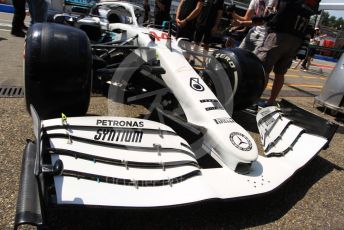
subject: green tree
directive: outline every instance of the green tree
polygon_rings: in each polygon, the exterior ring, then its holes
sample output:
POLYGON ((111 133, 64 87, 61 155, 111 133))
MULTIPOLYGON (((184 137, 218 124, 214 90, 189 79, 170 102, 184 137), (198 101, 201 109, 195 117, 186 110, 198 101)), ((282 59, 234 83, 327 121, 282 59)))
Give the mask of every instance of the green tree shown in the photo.
POLYGON ((329 13, 325 11, 322 13, 322 24, 326 26, 329 26, 329 13))
POLYGON ((331 16, 329 19, 329 25, 327 26, 334 28, 336 27, 336 17, 335 16, 331 16))
POLYGON ((344 19, 341 17, 336 20, 336 25, 334 26, 338 29, 343 29, 344 27, 344 19))

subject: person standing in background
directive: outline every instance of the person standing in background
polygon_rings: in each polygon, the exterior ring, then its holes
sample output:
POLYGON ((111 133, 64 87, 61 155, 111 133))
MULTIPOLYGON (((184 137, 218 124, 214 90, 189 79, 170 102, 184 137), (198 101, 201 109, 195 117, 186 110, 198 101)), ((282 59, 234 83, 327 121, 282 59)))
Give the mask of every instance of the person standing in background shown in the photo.
MULTIPOLYGON (((305 71, 307 71, 308 70, 311 63, 311 60, 314 56, 316 52, 316 48, 312 47, 308 47, 306 58, 303 61, 301 65, 301 69, 305 71)), ((317 26, 315 29, 314 37, 310 39, 309 45, 313 45, 318 46, 320 45, 320 42, 322 38, 327 36, 326 34, 322 35, 321 34, 320 30, 317 26)))
POLYGON ((142 21, 147 22, 149 21, 150 9, 149 3, 148 0, 144 0, 143 9, 144 7, 144 20, 142 21))
POLYGON ((193 39, 195 28, 195 20, 201 11, 202 9, 202 0, 181 0, 178 6, 176 14, 177 31, 176 38, 180 38, 181 37, 189 39, 189 41, 192 41, 193 39))
MULTIPOLYGON (((202 9, 202 0, 181 0, 178 6, 176 13, 176 17, 177 29, 176 38, 185 38, 189 40, 185 44, 185 48, 189 50, 191 50, 191 42, 193 41, 195 29, 195 24, 197 16, 198 16, 202 9)), ((187 60, 190 61, 190 55, 187 54, 186 57, 187 60)))
POLYGON ((26 1, 24 0, 13 0, 14 12, 12 21, 12 25, 11 34, 18 37, 25 37, 26 33, 22 30, 27 30, 27 28, 24 23, 25 18, 26 14, 25 9, 26 1))
POLYGON ((197 46, 203 41, 204 48, 204 52, 207 52, 209 49, 209 44, 211 41, 212 35, 218 33, 219 29, 219 25, 223 14, 224 2, 223 0, 203 0, 203 4, 202 9, 198 17, 196 24, 196 30, 194 38, 194 40, 197 46))
POLYGON ((170 19, 170 13, 171 1, 173 0, 155 0, 155 5, 154 14, 155 20, 154 24, 157 26, 162 26, 163 21, 169 21, 170 19))
POLYGON ((261 60, 265 70, 266 76, 266 85, 268 81, 270 72, 273 70, 275 74, 270 97, 266 102, 258 103, 258 106, 263 107, 274 105, 275 102, 284 84, 284 76, 290 67, 292 62, 303 42, 307 34, 307 28, 310 17, 318 11, 320 0, 309 0, 305 1, 293 0, 279 0, 278 2, 276 15, 268 22, 268 34, 262 46, 258 48, 257 57, 261 60))
MULTIPOLYGON (((268 15, 273 10, 276 5, 276 0, 251 0, 250 4, 246 12, 245 16, 240 16, 234 12, 231 13, 231 15, 235 21, 235 26, 249 26, 253 25, 252 18, 253 16, 258 17, 263 17, 268 15)), ((262 46, 264 41, 267 34, 267 28, 264 22, 260 24, 253 26, 249 31, 241 43, 239 47, 250 51, 256 54, 258 48, 262 46)))
POLYGON ((48 17, 48 14, 49 0, 28 0, 29 11, 31 16, 31 25, 35 23, 42 22, 46 22, 48 17))

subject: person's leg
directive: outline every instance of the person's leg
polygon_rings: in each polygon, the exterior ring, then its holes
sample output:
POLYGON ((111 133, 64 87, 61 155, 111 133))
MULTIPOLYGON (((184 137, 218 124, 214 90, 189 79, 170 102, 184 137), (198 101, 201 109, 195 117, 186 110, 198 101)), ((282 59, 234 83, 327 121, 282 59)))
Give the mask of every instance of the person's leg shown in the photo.
POLYGON ((170 18, 169 12, 164 12, 163 17, 163 21, 171 21, 171 16, 170 18))
POLYGON ((281 44, 279 46, 279 50, 280 54, 278 59, 277 60, 274 65, 274 70, 275 76, 272 87, 271 94, 267 102, 267 105, 273 105, 275 102, 283 86, 284 82, 284 75, 286 74, 292 63, 292 61, 295 56, 296 55, 299 48, 302 43, 302 39, 299 38, 291 35, 285 34, 281 34, 280 37, 281 44))
POLYGON ((306 66, 306 69, 309 69, 310 64, 311 66, 311 61, 314 55, 314 51, 309 57, 309 59, 306 66))
POLYGON ((254 48, 252 52, 256 55, 257 55, 258 51, 259 48, 263 46, 265 39, 267 36, 267 34, 258 34, 253 41, 254 48))
POLYGON ((154 18, 154 24, 157 28, 161 28, 162 24, 162 20, 163 21, 160 15, 158 14, 156 14, 154 18))
POLYGON ((313 48, 309 48, 307 52, 307 56, 302 64, 302 68, 306 69, 307 70, 311 62, 311 59, 314 55, 315 50, 313 48))
POLYGON ((303 61, 301 65, 302 68, 306 68, 306 65, 308 61, 309 57, 309 51, 307 51, 307 54, 303 61))
POLYGON ((268 34, 262 46, 257 49, 257 56, 261 61, 263 65, 266 75, 265 87, 267 86, 269 79, 269 75, 272 70, 274 65, 278 59, 279 57, 279 51, 278 53, 279 47, 277 43, 277 37, 276 33, 271 33, 269 34, 268 34))
MULTIPOLYGON (((191 51, 191 43, 193 39, 193 31, 194 31, 192 27, 191 26, 181 27, 178 26, 177 29, 176 37, 177 39, 180 38, 185 38, 185 40, 183 39, 183 46, 184 46, 186 50, 191 51)), ((185 57, 189 62, 191 59, 190 54, 188 53, 186 53, 185 57)))
POLYGON ((275 77, 273 83, 271 93, 269 98, 267 102, 267 105, 273 105, 275 102, 283 86, 284 82, 284 74, 276 74, 275 72, 275 77))
POLYGON ((157 28, 161 28, 164 21, 170 21, 170 19, 169 14, 167 14, 163 12, 158 12, 160 13, 155 13, 154 18, 154 24, 157 28))
MULTIPOLYGON (((201 42, 204 36, 204 28, 200 27, 198 29, 197 27, 194 35, 194 41, 195 43, 193 49, 196 52, 198 52, 201 44, 201 42)), ((195 61, 196 59, 200 61, 201 60, 197 57, 196 56, 195 61)))
POLYGON ((306 65, 306 69, 308 70, 310 65, 311 65, 311 59, 310 57, 306 65))
POLYGON ((239 46, 239 48, 245 49, 251 52, 253 51, 255 47, 254 46, 253 40, 255 39, 255 32, 254 28, 251 28, 248 32, 247 34, 242 41, 239 46))
POLYGON ((309 56, 307 56, 303 61, 301 65, 301 69, 307 70, 310 62, 311 57, 309 56))
POLYGON ((303 63, 304 59, 299 59, 298 63, 293 67, 293 69, 297 69, 298 67, 301 63, 302 61, 303 63))
POLYGON ((35 0, 29 0, 27 1, 28 3, 29 11, 31 20, 30 21, 30 26, 32 26, 35 22, 34 23, 35 13, 35 0))
POLYGON ((22 31, 25 17, 25 0, 13 0, 13 4, 15 11, 13 17, 12 24, 12 28, 11 33, 16 36, 23 37, 25 36, 25 33, 22 31))
POLYGON ((149 4, 144 4, 144 17, 143 21, 144 23, 149 22, 150 16, 150 8, 149 4))
POLYGON ((47 0, 33 0, 34 4, 34 11, 35 13, 33 19, 34 23, 41 22, 46 22, 47 20, 48 12, 48 8, 49 4, 47 0))
POLYGON ((203 43, 203 52, 204 56, 203 61, 203 65, 205 65, 207 59, 206 55, 208 55, 209 49, 209 45, 211 42, 212 37, 211 28, 206 28, 204 32, 203 43))

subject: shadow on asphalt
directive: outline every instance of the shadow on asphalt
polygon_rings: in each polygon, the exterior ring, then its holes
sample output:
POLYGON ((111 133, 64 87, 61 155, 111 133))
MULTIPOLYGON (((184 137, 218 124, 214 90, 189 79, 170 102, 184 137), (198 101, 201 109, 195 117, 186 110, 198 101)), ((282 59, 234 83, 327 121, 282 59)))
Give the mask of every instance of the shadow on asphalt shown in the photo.
POLYGON ((0 41, 7 40, 8 40, 8 39, 1 37, 0 36, 0 41))
POLYGON ((316 109, 324 114, 328 115, 334 118, 334 121, 338 123, 339 125, 337 132, 340 133, 344 133, 344 113, 337 112, 328 108, 329 109, 325 109, 325 107, 321 106, 317 106, 316 109))
POLYGON ((331 71, 329 72, 323 72, 321 68, 320 67, 321 71, 312 69, 310 69, 307 71, 302 73, 305 73, 309 75, 317 75, 325 77, 328 77, 330 75, 331 71))
MULTIPOLYGON (((343 126, 339 126, 336 132, 342 134, 344 134, 344 127, 343 126)), ((344 122, 343 119, 342 122, 344 122)))
POLYGON ((78 229, 82 230, 101 229, 241 229, 271 223, 285 215, 294 205, 304 197, 307 192, 315 183, 333 170, 342 170, 344 169, 318 156, 313 159, 311 163, 296 173, 297 174, 274 192, 256 197, 233 201, 224 201, 214 200, 188 206, 148 210, 144 209, 98 210, 77 210, 73 209, 65 210, 55 210, 48 215, 49 225, 49 229, 78 229))

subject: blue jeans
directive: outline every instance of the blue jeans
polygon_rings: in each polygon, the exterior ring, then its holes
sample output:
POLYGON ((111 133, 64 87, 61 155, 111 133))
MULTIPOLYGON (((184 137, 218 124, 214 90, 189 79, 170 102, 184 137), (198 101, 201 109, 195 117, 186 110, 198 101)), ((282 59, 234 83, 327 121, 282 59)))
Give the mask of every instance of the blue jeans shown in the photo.
POLYGON ((31 25, 35 23, 41 22, 45 22, 47 21, 48 13, 48 9, 50 2, 49 0, 28 0, 29 11, 31 16, 31 25))

